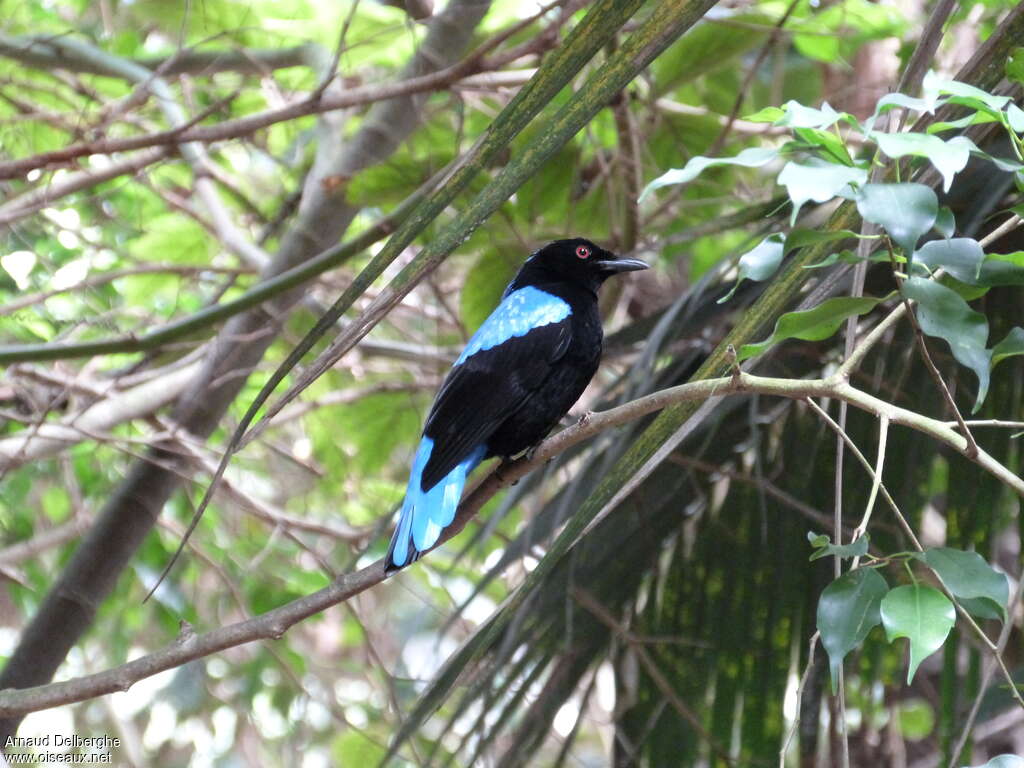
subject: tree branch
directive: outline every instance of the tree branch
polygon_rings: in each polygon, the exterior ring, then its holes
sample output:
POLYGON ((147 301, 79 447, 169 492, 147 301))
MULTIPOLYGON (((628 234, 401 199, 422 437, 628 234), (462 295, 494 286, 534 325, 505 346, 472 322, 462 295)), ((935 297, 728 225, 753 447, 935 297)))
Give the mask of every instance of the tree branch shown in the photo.
MULTIPOLYGON (((751 394, 772 395, 798 400, 816 397, 837 398, 878 417, 887 416, 892 424, 907 426, 930 436, 967 458, 967 441, 946 423, 889 403, 853 387, 840 378, 799 380, 764 377, 741 372, 737 375, 692 382, 656 392, 607 411, 591 414, 543 442, 532 455, 500 464, 471 489, 463 499, 453 523, 441 535, 435 549, 457 534, 497 492, 571 447, 598 434, 680 402, 705 401, 718 396, 751 394)), ((17 717, 31 712, 80 701, 129 688, 137 681, 228 648, 254 641, 281 637, 291 626, 332 606, 342 603, 386 579, 382 559, 337 579, 331 585, 259 616, 197 635, 188 628, 171 645, 111 670, 58 683, 22 689, 0 691, 0 717, 17 717)), ((972 460, 1024 498, 1024 481, 981 449, 972 460)))
MULTIPOLYGON (((157 446, 129 468, 126 478, 110 497, 20 637, 19 643, 0 674, 0 688, 25 688, 49 681, 73 645, 91 624, 97 610, 153 526, 167 500, 180 484, 180 475, 189 471, 187 458, 157 446)), ((324 183, 325 178, 345 171, 350 175, 381 160, 420 124, 421 101, 407 98, 376 105, 355 135, 342 146, 340 132, 321 121, 316 157, 293 225, 282 238, 280 248, 264 274, 269 280, 336 244, 358 210, 344 201, 344 190, 324 183), (374 130, 382 120, 392 129, 384 136, 374 130)), ((203 366, 178 399, 171 418, 186 433, 207 439, 277 334, 288 311, 302 295, 293 288, 275 294, 266 306, 253 307, 228 321, 203 362, 203 366)), ((443 67, 459 57, 489 5, 483 0, 453 0, 443 13, 433 19, 426 37, 406 68, 406 78, 443 67)), ((17 730, 20 714, 0 719, 0 743, 17 730)))
MULTIPOLYGON (((399 82, 361 86, 343 91, 317 93, 287 105, 207 126, 189 125, 138 136, 82 142, 60 149, 0 163, 0 180, 19 178, 31 170, 68 162, 77 158, 94 154, 109 154, 163 145, 175 146, 190 142, 206 143, 248 135, 274 124, 310 115, 419 95, 444 88, 467 76, 486 71, 485 56, 510 37, 536 20, 540 14, 535 14, 496 35, 458 62, 439 70, 407 77, 399 82)), ((44 66, 32 52, 43 41, 14 39, 14 44, 0 47, 0 54, 31 65, 44 66)), ((73 47, 71 39, 56 38, 46 41, 47 46, 58 46, 62 56, 73 47)), ((96 64, 105 68, 104 74, 112 74, 106 64, 96 64)))

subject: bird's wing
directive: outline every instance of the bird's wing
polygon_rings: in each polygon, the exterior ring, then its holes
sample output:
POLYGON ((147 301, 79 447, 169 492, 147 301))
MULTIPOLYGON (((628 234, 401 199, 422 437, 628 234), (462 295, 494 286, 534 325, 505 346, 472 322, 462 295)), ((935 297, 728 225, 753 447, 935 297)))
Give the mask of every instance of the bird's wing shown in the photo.
POLYGON ((422 488, 429 489, 488 439, 503 422, 526 402, 527 398, 546 378, 551 368, 565 353, 571 340, 571 322, 568 304, 556 297, 534 288, 523 288, 507 296, 471 339, 440 390, 426 422, 424 434, 433 440, 433 450, 421 476, 422 488))

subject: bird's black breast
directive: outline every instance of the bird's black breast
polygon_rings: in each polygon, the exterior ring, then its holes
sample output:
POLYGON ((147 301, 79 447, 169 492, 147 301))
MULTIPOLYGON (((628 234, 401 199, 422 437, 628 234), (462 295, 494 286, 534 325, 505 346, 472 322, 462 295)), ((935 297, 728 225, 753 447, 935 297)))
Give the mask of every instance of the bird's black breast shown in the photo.
POLYGON ((444 382, 426 422, 424 434, 433 444, 420 479, 422 490, 429 490, 472 452, 484 446, 486 456, 512 456, 538 443, 578 399, 597 369, 601 352, 602 332, 595 293, 575 286, 543 284, 534 288, 540 295, 541 306, 547 297, 559 311, 540 315, 547 319, 524 333, 512 333, 497 344, 470 344, 444 382))
POLYGON ((558 423, 580 397, 597 370, 600 361, 602 346, 602 330, 595 298, 587 301, 571 301, 574 310, 570 316, 570 340, 560 358, 551 364, 546 374, 519 409, 501 423, 487 441, 487 456, 513 456, 539 443, 558 423))

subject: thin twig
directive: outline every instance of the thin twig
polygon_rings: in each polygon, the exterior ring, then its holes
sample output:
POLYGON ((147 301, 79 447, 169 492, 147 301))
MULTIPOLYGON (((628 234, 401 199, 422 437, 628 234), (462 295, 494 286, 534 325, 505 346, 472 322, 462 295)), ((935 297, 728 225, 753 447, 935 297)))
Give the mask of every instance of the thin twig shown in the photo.
MULTIPOLYGON (((209 126, 180 126, 167 130, 138 136, 82 142, 57 150, 40 153, 30 157, 0 163, 0 179, 18 178, 31 170, 64 163, 82 156, 97 154, 109 154, 162 145, 179 145, 190 142, 208 142, 245 136, 274 124, 302 117, 445 88, 463 77, 483 71, 486 54, 539 18, 548 8, 543 9, 502 31, 484 43, 459 62, 442 70, 392 83, 356 87, 337 94, 326 93, 319 97, 315 93, 296 102, 209 126)), ((23 49, 0 48, 0 54, 31 62, 20 52, 28 49, 28 42, 23 49)))
POLYGON ((793 738, 799 727, 802 700, 802 696, 811 671, 813 667, 815 652, 821 633, 816 630, 811 637, 808 644, 808 661, 800 678, 796 694, 796 708, 792 724, 787 734, 779 753, 779 768, 785 768, 786 756, 793 738))

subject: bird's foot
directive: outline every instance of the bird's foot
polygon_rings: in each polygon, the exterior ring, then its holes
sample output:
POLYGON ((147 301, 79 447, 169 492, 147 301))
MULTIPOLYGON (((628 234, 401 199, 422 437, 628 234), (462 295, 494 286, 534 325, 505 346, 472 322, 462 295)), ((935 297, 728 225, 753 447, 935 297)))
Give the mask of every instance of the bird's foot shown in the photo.
POLYGON ((501 457, 501 461, 494 471, 495 476, 501 485, 507 485, 514 486, 518 484, 519 477, 509 481, 504 472, 508 465, 511 461, 511 457, 501 457))
MULTIPOLYGON (((544 442, 542 439, 541 441, 532 446, 523 454, 526 461, 530 462, 534 459, 544 442)), ((554 456, 550 456, 545 460, 545 464, 549 463, 553 460, 554 456)))

